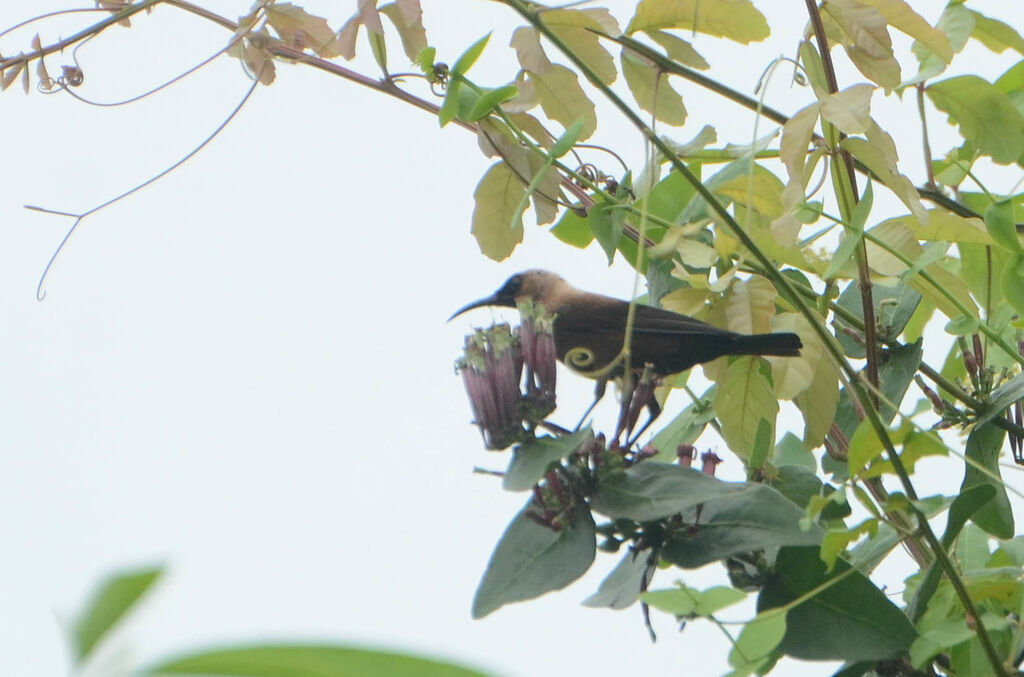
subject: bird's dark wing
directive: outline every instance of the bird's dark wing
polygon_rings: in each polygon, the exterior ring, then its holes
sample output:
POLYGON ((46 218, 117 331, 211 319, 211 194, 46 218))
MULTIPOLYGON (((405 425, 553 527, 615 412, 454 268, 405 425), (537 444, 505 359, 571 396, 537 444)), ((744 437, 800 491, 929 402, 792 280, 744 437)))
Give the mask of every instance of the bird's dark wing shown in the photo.
MULTIPOLYGON (((574 306, 562 309, 558 314, 558 325, 567 330, 575 330, 606 334, 624 332, 628 313, 628 302, 606 297, 598 297, 597 301, 593 302, 586 307, 574 306)), ((688 316, 642 304, 637 304, 635 311, 633 330, 634 335, 710 335, 714 336, 733 335, 733 332, 715 327, 709 324, 688 316)))

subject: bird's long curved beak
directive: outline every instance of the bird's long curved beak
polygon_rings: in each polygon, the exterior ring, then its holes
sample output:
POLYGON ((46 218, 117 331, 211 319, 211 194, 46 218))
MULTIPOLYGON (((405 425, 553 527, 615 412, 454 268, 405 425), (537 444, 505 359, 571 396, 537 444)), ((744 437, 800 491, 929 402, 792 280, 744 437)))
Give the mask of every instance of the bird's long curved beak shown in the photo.
POLYGON ((470 310, 481 307, 487 306, 502 305, 496 293, 487 297, 470 303, 462 307, 449 317, 447 321, 449 322, 456 317, 470 310))

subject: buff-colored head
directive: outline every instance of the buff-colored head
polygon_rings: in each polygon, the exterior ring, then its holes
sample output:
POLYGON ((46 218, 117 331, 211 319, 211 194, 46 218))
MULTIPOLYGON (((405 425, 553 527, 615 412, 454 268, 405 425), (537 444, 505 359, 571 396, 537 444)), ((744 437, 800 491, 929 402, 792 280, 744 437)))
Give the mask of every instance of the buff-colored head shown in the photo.
POLYGON ((472 309, 485 306, 515 307, 518 300, 528 298, 553 310, 556 305, 555 301, 566 289, 570 288, 567 282, 557 274, 542 269, 531 269, 513 275, 492 295, 466 305, 454 313, 449 319, 450 320, 472 309))

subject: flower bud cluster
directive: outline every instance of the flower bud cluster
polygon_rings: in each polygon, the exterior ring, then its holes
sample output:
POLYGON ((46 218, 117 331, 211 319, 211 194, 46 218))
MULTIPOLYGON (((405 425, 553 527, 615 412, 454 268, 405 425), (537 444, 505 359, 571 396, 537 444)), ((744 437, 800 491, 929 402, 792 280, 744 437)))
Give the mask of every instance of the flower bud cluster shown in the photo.
POLYGON ((514 331, 506 324, 494 325, 486 329, 479 329, 466 338, 463 357, 456 362, 456 369, 461 373, 469 399, 475 422, 480 429, 486 448, 493 450, 501 450, 532 435, 533 428, 555 409, 555 391, 556 355, 553 332, 553 317, 540 306, 529 304, 520 306, 522 325, 514 331))

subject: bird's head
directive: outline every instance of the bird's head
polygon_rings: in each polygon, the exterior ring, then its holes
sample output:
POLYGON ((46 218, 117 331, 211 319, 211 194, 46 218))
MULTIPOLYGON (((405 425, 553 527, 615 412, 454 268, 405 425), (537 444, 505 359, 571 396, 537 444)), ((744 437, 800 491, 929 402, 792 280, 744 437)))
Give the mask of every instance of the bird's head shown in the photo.
POLYGON ((562 278, 554 273, 539 269, 533 269, 518 273, 512 276, 492 295, 470 303, 455 312, 448 321, 470 310, 483 306, 516 307, 518 299, 528 298, 547 306, 557 290, 568 284, 562 278))

